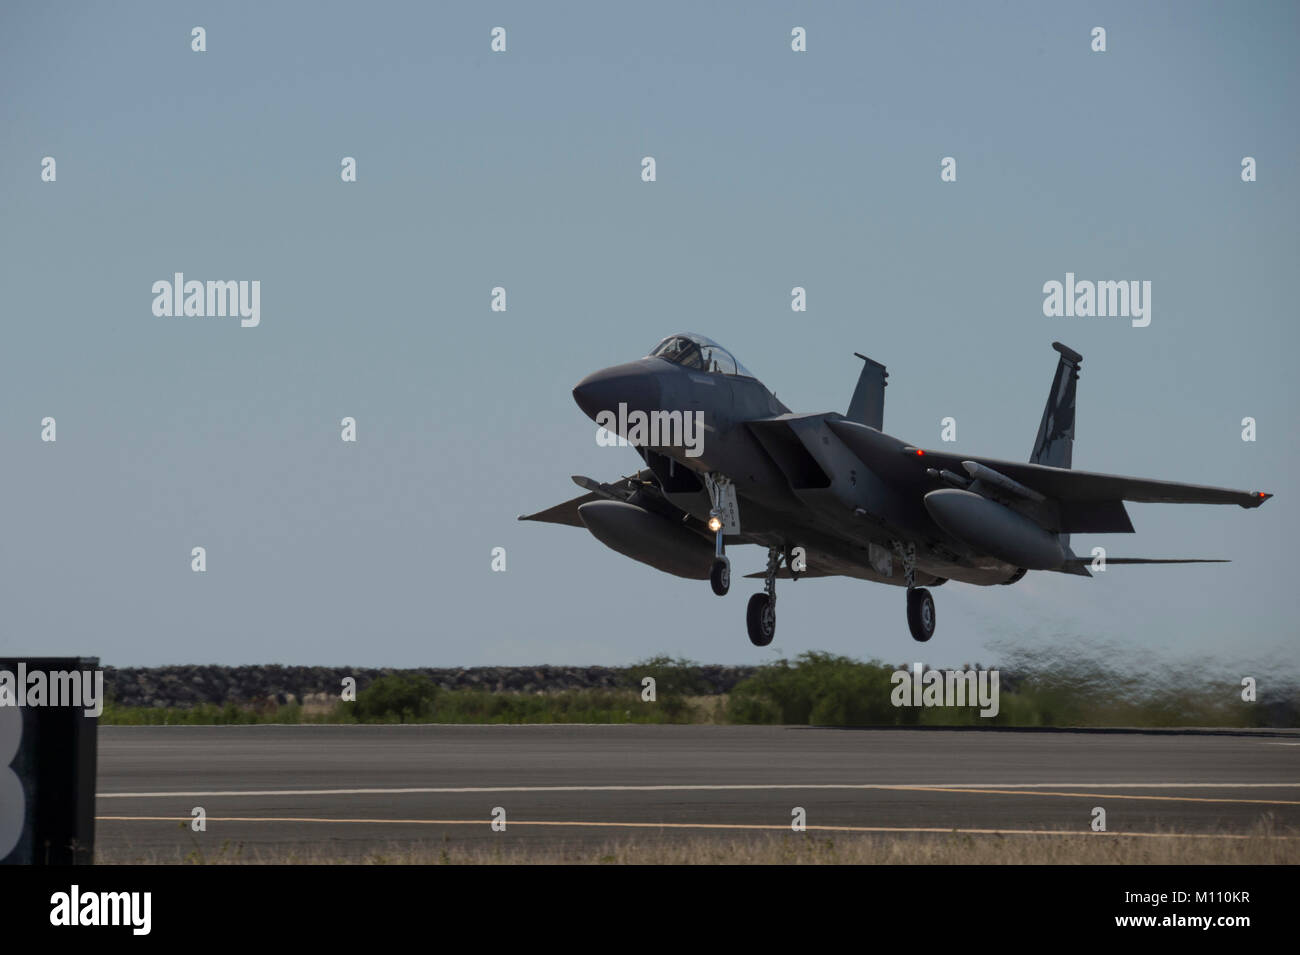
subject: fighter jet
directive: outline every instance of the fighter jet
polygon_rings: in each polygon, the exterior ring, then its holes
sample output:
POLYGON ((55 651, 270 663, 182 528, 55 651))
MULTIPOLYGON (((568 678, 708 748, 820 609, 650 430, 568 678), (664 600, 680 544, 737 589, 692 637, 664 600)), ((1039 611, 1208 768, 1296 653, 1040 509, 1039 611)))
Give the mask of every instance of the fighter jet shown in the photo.
MULTIPOLYGON (((768 552, 763 586, 747 606, 747 632, 754 646, 768 646, 775 633, 776 579, 842 576, 905 587, 909 632, 919 642, 931 639, 937 619, 930 589, 952 581, 979 586, 1015 584, 1032 569, 1090 577, 1089 560, 1070 550, 1071 533, 1133 533, 1124 501, 1259 506, 1272 494, 1072 470, 1076 393, 1082 356, 1059 342, 1052 346, 1060 355, 1028 464, 921 448, 882 431, 887 368, 866 357, 846 413, 795 414, 721 346, 706 337, 685 332, 664 338, 647 357, 594 372, 572 389, 579 408, 604 428, 606 438, 634 445, 646 467, 611 484, 576 475, 572 480, 589 493, 520 519, 584 527, 613 550, 675 576, 710 581, 714 594, 727 595, 732 577, 727 546, 758 544, 768 552)), ((1104 558, 1107 564, 1220 562, 1199 559, 1104 558)))

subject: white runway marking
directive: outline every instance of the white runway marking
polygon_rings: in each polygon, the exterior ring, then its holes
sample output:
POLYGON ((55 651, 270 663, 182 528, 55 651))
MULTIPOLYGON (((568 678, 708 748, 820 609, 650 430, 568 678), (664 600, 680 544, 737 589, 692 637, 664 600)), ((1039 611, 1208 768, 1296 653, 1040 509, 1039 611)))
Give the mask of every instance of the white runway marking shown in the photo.
POLYGON ((1034 783, 950 783, 932 782, 904 784, 722 784, 567 786, 467 787, 421 787, 322 789, 119 792, 97 793, 97 798, 163 798, 273 796, 444 794, 490 793, 729 791, 834 790, 889 790, 946 789, 951 790, 1008 789, 1255 789, 1300 788, 1300 782, 1143 782, 1113 783, 1084 782, 1034 783))

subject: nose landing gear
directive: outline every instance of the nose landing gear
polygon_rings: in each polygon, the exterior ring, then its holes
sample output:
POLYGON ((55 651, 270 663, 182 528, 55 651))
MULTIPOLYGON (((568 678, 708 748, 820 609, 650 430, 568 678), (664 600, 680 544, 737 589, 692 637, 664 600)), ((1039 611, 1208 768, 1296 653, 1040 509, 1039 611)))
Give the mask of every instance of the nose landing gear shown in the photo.
POLYGON ((729 592, 730 578, 730 566, 729 559, 721 553, 721 532, 719 532, 718 552, 710 571, 710 581, 713 592, 718 596, 724 596, 729 592))
POLYGON ((708 526, 715 534, 715 557, 710 570, 710 585, 716 596, 724 596, 729 592, 730 580, 730 563, 725 554, 724 536, 726 527, 724 508, 729 499, 734 502, 734 493, 730 479, 724 475, 708 473, 705 477, 705 483, 711 499, 711 507, 708 526))

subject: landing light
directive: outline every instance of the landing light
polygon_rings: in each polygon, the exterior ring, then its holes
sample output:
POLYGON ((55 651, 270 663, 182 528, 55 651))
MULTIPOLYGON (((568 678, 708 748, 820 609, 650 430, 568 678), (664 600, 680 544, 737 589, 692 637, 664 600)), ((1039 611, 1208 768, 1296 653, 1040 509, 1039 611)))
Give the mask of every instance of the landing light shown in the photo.
POLYGON ((708 521, 708 527, 710 531, 715 533, 722 529, 722 520, 716 515, 710 517, 708 521))

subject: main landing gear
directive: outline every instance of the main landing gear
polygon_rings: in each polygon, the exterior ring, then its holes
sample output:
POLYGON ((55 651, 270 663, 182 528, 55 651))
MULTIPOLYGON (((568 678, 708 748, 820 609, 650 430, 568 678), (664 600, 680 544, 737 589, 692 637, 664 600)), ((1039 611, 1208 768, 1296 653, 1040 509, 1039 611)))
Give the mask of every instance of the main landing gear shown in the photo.
POLYGON ((769 645, 773 639, 775 631, 775 583, 781 552, 778 548, 769 548, 764 592, 752 595, 747 606, 746 618, 748 634, 752 644, 761 647, 769 645))
POLYGON ((926 642, 932 637, 936 626, 934 601, 929 591, 924 588, 914 588, 907 591, 907 614, 910 631, 914 639, 919 642, 926 642))
POLYGON ((915 587, 915 545, 909 542, 905 547, 898 542, 894 542, 894 550, 903 564, 907 595, 907 618, 912 637, 919 642, 926 642, 933 636, 936 626, 936 618, 934 602, 928 589, 915 587))

